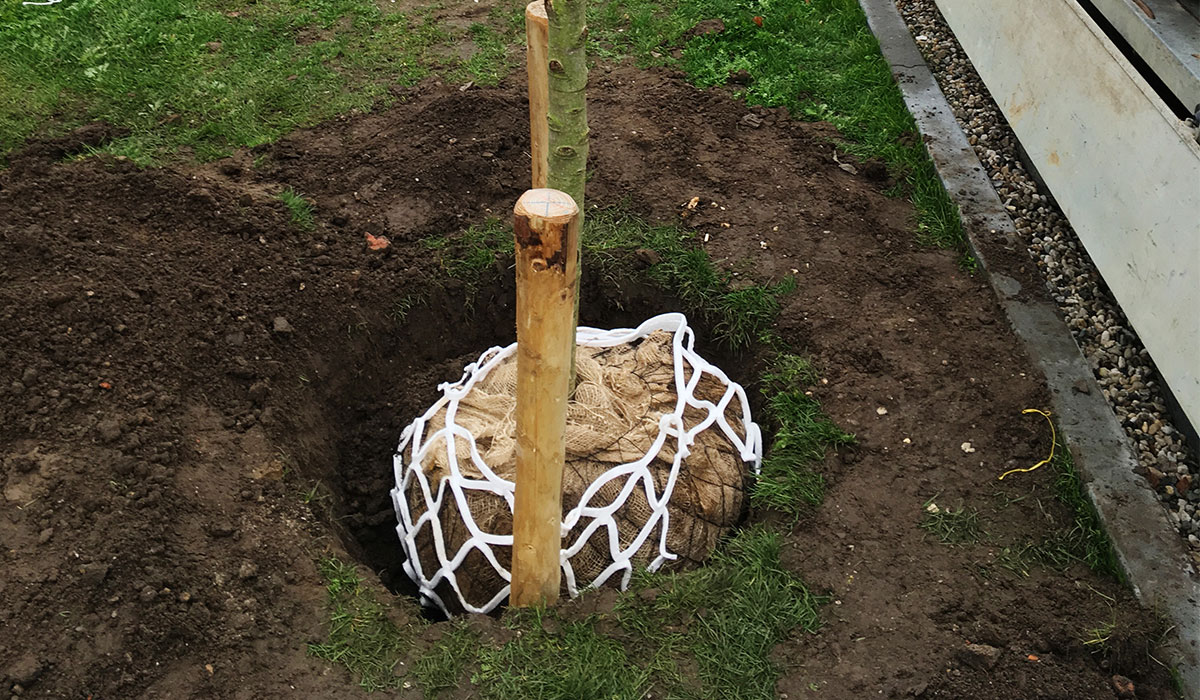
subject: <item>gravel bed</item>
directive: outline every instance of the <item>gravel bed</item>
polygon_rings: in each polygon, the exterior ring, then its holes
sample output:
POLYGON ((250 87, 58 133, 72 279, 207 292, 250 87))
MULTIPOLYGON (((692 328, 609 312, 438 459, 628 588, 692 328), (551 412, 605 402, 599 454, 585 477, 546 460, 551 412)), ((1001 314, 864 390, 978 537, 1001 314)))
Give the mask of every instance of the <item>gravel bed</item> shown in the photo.
POLYGON ((1167 509, 1169 519, 1191 546, 1193 558, 1200 564, 1200 477, 1194 447, 1190 447, 1170 419, 1156 367, 1065 217, 1048 194, 1026 170, 1018 157, 1018 141, 932 0, 897 0, 898 8, 966 134, 1038 266, 1075 339, 1088 360, 1105 395, 1137 451, 1142 471, 1167 509))

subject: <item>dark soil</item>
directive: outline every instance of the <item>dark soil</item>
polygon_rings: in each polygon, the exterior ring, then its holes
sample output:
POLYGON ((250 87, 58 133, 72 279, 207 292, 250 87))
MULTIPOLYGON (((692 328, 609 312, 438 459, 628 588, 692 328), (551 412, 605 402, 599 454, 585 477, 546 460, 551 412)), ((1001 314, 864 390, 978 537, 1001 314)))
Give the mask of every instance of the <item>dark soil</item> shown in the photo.
MULTIPOLYGON (((0 557, 0 681, 27 697, 356 697, 362 694, 344 670, 306 655, 306 643, 325 637, 325 590, 313 562, 326 551, 360 560, 400 592, 390 501, 391 453, 403 428, 480 350, 514 339, 511 271, 503 258, 475 285, 450 277, 420 240, 508 214, 528 178, 527 114, 519 80, 486 91, 425 84, 386 112, 335 121, 209 166, 143 170, 118 159, 60 160, 106 138, 102 125, 15 153, 0 178, 0 557), (275 194, 288 186, 312 198, 317 226, 302 231, 275 194), (391 247, 369 251, 365 235, 388 237, 391 247)), ((1061 571, 1034 566, 1024 576, 996 566, 1000 547, 1035 541, 1071 520, 1051 495, 1049 469, 996 482, 999 472, 1038 461, 1050 447, 1045 423, 1020 411, 1047 405, 1047 393, 983 281, 962 273, 953 253, 916 246, 910 205, 883 193, 892 183, 876 164, 849 175, 832 158, 833 130, 746 107, 719 91, 698 91, 672 76, 620 67, 597 69, 588 98, 593 134, 589 207, 623 204, 646 218, 693 227, 714 258, 743 277, 767 282, 794 275, 799 289, 786 300, 778 331, 814 358, 824 378, 814 391, 836 423, 858 435, 858 447, 830 457, 822 468, 831 484, 825 504, 791 528, 784 563, 815 587, 833 594, 820 635, 798 635, 777 648, 781 695, 832 698, 1113 698, 1112 674, 1131 677, 1139 698, 1168 698, 1166 672, 1145 655, 1158 631, 1127 589, 1080 566, 1061 571), (977 507, 987 534, 979 545, 945 547, 919 528, 927 500, 977 507), (1082 643, 1088 629, 1116 622, 1120 654, 1095 653, 1082 643), (985 661, 968 650, 969 641, 996 649, 985 661)), ((680 304, 642 284, 587 279, 583 322, 625 326, 680 304)), ((752 378, 756 357, 713 354, 742 381, 752 378)))

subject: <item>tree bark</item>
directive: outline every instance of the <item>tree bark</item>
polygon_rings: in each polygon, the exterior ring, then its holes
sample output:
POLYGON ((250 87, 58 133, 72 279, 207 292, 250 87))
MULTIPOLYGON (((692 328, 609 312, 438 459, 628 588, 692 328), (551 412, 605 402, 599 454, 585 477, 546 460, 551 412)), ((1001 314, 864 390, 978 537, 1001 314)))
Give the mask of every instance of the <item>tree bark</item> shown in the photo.
MULTIPOLYGON (((547 187, 566 192, 577 204, 580 231, 585 217, 585 190, 589 132, 586 113, 587 66, 585 49, 587 36, 586 17, 587 0, 545 0, 549 34, 548 58, 549 106, 547 121, 549 137, 547 187)), ((575 347, 572 343, 569 385, 572 395, 576 384, 575 361, 575 347)), ((580 278, 576 279, 574 321, 578 326, 580 278)), ((577 274, 582 277, 581 259, 576 266, 577 274)))
POLYGON ((546 0, 549 29, 549 109, 548 118, 549 140, 549 168, 547 186, 564 192, 572 197, 579 209, 581 220, 585 210, 584 196, 588 147, 588 132, 585 93, 587 82, 585 0, 546 0))

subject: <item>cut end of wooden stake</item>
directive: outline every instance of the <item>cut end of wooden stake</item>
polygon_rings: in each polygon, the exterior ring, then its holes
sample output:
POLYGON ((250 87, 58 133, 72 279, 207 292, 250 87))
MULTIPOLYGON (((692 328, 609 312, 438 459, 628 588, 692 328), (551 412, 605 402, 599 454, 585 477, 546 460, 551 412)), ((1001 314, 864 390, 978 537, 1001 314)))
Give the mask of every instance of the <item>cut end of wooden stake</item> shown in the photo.
POLYGON ((579 209, 573 199, 566 193, 553 189, 540 188, 526 191, 520 198, 514 208, 514 213, 518 216, 534 219, 539 219, 552 224, 562 224, 567 222, 577 215, 579 209))
POLYGON ((548 17, 545 5, 544 0, 535 0, 526 6, 526 17, 532 19, 538 20, 542 24, 548 23, 548 17))

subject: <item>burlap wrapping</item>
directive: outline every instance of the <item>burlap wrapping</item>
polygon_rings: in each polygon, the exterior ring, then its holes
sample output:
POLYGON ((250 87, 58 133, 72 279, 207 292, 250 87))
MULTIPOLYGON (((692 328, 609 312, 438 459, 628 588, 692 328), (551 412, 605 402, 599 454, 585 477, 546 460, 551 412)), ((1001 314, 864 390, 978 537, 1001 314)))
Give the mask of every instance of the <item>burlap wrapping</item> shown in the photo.
MULTIPOLYGON (((563 486, 564 515, 577 506, 586 488, 614 466, 636 461, 648 454, 660 432, 660 418, 677 410, 671 333, 656 331, 637 342, 609 347, 577 347, 577 390, 568 410, 567 455, 563 486)), ((742 511, 747 468, 735 445, 718 429, 699 431, 682 463, 668 506, 667 550, 677 556, 670 567, 690 567, 706 559, 725 530, 735 524, 742 511)), ((502 479, 514 479, 516 354, 494 367, 458 404, 453 422, 469 431, 484 462, 502 479)), ((615 513, 617 550, 627 550, 649 521, 651 510, 643 486, 626 487, 631 477, 610 480, 586 505, 595 507, 611 504, 626 490, 629 495, 615 513)), ((472 548, 454 574, 463 602, 481 609, 508 583, 480 551, 472 548)), ((512 515, 505 497, 488 491, 468 490, 466 500, 475 525, 487 534, 512 535, 512 515)), ((569 560, 581 588, 597 578, 614 562, 609 529, 601 526, 569 560)), ((471 536, 454 498, 443 498, 436 522, 441 524, 444 551, 452 557, 471 536)), ((431 445, 422 466, 433 491, 450 472, 444 436, 431 445)), ((648 467, 657 494, 667 486, 676 450, 675 442, 667 439, 648 467)), ((415 537, 416 552, 426 576, 442 567, 429 522, 415 537)), ((629 558, 634 567, 649 565, 660 552, 661 522, 629 558)), ((486 479, 469 457, 470 441, 461 435, 455 439, 458 469, 465 479, 486 479)), ((726 393, 727 385, 705 372, 691 395, 717 404, 726 393)), ((404 494, 413 522, 430 507, 416 481, 410 482, 404 494)), ((733 400, 725 410, 725 419, 740 439, 745 437, 741 405, 733 400)), ((433 588, 451 612, 459 606, 448 579, 433 588)), ((690 406, 683 411, 684 428, 694 429, 708 413, 690 406)), ((446 425, 446 407, 429 417, 425 435, 434 435, 446 425)), ((576 543, 590 519, 583 517, 564 538, 565 551, 576 543)), ((488 548, 506 572, 512 564, 510 547, 488 548)), ((693 370, 684 362, 685 382, 693 370)))

